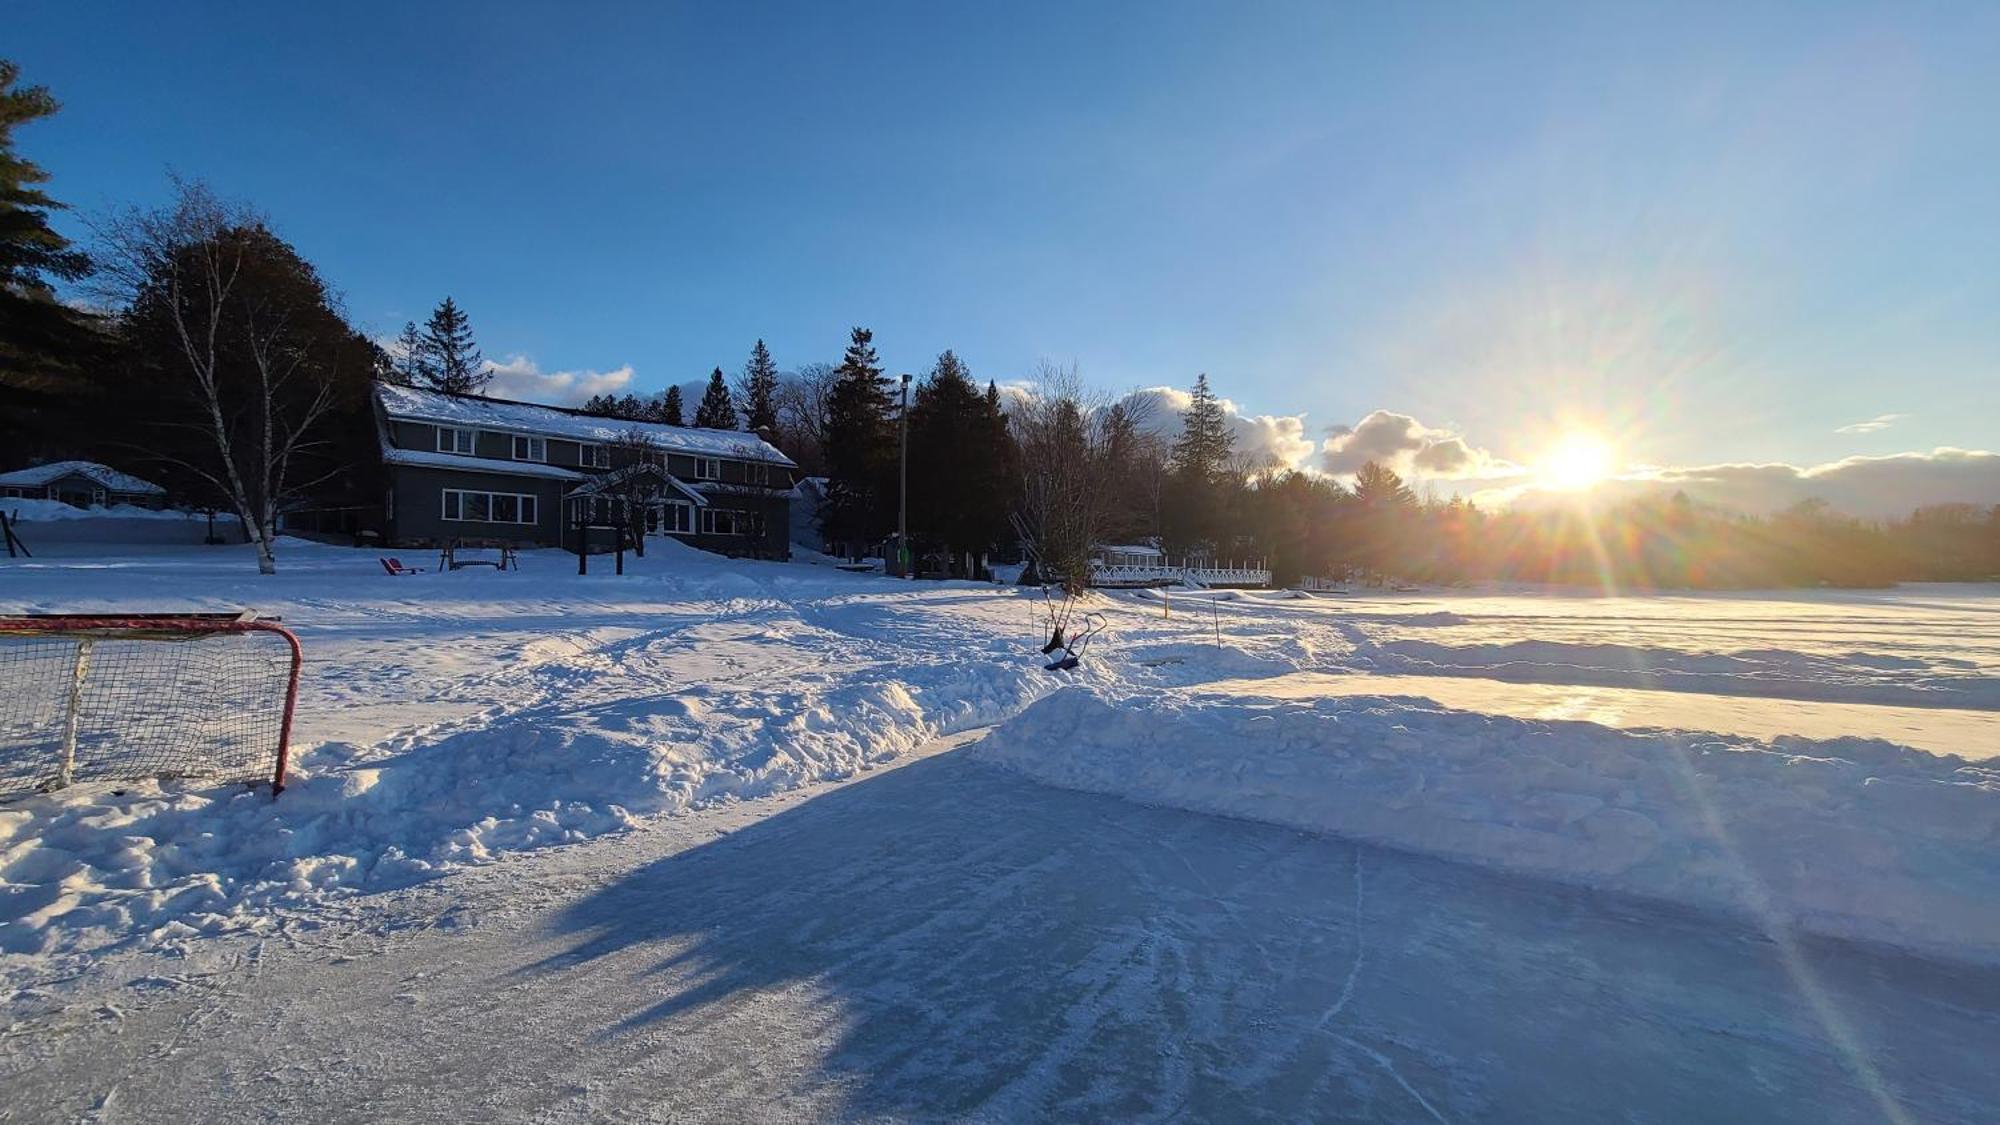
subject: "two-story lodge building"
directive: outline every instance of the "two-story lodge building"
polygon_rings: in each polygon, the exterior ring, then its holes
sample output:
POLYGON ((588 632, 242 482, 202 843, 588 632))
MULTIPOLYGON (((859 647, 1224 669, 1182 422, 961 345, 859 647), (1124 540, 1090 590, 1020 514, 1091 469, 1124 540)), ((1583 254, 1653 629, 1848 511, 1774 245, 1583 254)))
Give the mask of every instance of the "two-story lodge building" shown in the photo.
POLYGON ((784 559, 789 555, 789 502, 798 469, 790 459, 756 434, 605 418, 558 407, 380 384, 375 393, 382 460, 386 471, 385 536, 391 544, 430 545, 458 539, 574 546, 581 527, 607 521, 612 507, 641 492, 646 530, 724 554, 784 559), (624 488, 636 475, 645 477, 643 489, 624 488))

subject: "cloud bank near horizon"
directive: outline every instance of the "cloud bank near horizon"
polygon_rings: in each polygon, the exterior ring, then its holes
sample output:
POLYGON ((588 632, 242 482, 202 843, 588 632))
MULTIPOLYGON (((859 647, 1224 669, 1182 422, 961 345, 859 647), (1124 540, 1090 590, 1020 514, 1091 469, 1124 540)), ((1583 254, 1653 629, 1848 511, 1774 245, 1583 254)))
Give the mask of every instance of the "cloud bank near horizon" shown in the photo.
MULTIPOLYGON (((1649 468, 1625 473, 1598 484, 1592 494, 1609 500, 1685 494, 1696 502, 1761 515, 1815 498, 1848 515, 1876 518, 1904 515, 1916 507, 1943 503, 2000 504, 2000 453, 1950 447, 1877 456, 1856 456, 1816 465, 1746 462, 1649 468)), ((1458 495, 1485 508, 1570 502, 1575 496, 1540 489, 1533 469, 1497 456, 1465 435, 1394 410, 1374 409, 1353 423, 1324 426, 1316 439, 1305 414, 1248 414, 1233 400, 1220 398, 1241 464, 1251 468, 1283 468, 1348 480, 1370 460, 1393 469, 1418 487, 1445 497, 1458 495)), ((512 355, 503 362, 488 361, 492 396, 575 406, 595 395, 636 393, 634 368, 542 370, 530 356, 512 355)), ((1117 400, 1143 412, 1147 431, 1170 443, 1177 436, 1192 396, 1177 387, 1155 386, 1132 390, 1117 400)), ((1909 416, 1886 414, 1840 428, 1843 433, 1875 433, 1909 416)), ((1003 387, 1009 398, 1032 396, 1033 388, 1017 383, 1003 387)), ((700 380, 683 385, 689 404, 699 399, 700 380)))
MULTIPOLYGON (((1839 512, 1868 519, 1901 516, 1920 506, 1949 503, 2000 504, 2000 453, 1951 447, 1878 456, 1856 456, 1806 467, 1782 463, 1731 463, 1653 468, 1625 473, 1598 484, 1593 494, 1610 499, 1665 497, 1681 491, 1697 502, 1752 514, 1768 514, 1807 500, 1820 499, 1839 512)), ((1233 401, 1221 399, 1240 453, 1248 464, 1317 473, 1347 481, 1369 460, 1389 467, 1421 489, 1428 486, 1444 497, 1458 495, 1485 508, 1572 501, 1575 495, 1540 489, 1534 469, 1497 456, 1452 429, 1428 425, 1411 415, 1385 409, 1371 411, 1356 422, 1325 427, 1323 440, 1314 443, 1304 415, 1245 415, 1233 401)), ((1191 396, 1177 388, 1153 387, 1129 393, 1121 401, 1145 401, 1152 410, 1148 429, 1169 441, 1176 436, 1191 396)), ((1874 418, 1871 433, 1905 416, 1874 418)))

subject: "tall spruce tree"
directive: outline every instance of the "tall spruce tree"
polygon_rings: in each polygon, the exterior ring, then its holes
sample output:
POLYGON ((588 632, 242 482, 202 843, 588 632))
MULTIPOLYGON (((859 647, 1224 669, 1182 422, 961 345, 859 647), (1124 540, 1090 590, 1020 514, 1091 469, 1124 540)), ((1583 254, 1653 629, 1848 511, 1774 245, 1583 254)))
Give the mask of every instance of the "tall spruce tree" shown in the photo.
POLYGON ((667 388, 660 404, 660 421, 671 426, 685 426, 683 418, 683 398, 680 386, 674 385, 667 388))
POLYGON ((941 354, 929 375, 918 385, 910 414, 910 511, 913 539, 948 550, 957 569, 964 569, 964 559, 982 557, 1005 533, 1013 500, 1011 444, 995 385, 983 394, 971 379, 969 369, 949 350, 941 354))
POLYGON ((15 153, 13 133, 17 127, 54 114, 60 106, 43 86, 17 87, 19 65, 0 59, 0 446, 16 456, 63 431, 53 415, 78 406, 88 354, 100 344, 91 318, 56 299, 54 281, 79 281, 91 271, 88 258, 48 225, 48 212, 65 207, 37 187, 48 180, 47 172, 15 153))
POLYGON ((450 393, 471 394, 483 389, 493 379, 474 340, 467 316, 448 295, 432 313, 422 332, 423 352, 430 369, 425 373, 432 389, 450 393))
POLYGON ((892 400, 868 329, 854 328, 828 398, 824 456, 829 478, 827 498, 820 511, 821 527, 828 540, 850 551, 862 550, 893 527, 895 506, 894 481, 896 458, 892 400))
POLYGON ((405 386, 431 387, 436 382, 434 365, 430 361, 423 336, 413 322, 406 322, 406 326, 398 337, 392 359, 385 372, 386 381, 405 386))
POLYGON ((1171 449, 1171 467, 1162 508, 1162 533, 1169 546, 1183 550, 1223 549, 1227 522, 1226 499, 1234 437, 1220 401, 1212 394, 1205 372, 1197 377, 1183 421, 1183 431, 1171 449))
POLYGON ((701 428, 734 430, 738 425, 738 417, 721 369, 717 367, 713 371, 702 399, 697 408, 694 425, 701 428))
POLYGON ((1199 375, 1191 392, 1190 403, 1183 417, 1183 431, 1171 450, 1174 467, 1193 478, 1213 482, 1221 477, 1233 452, 1233 437, 1220 401, 1212 393, 1205 373, 1199 375))
POLYGON ((1350 552, 1367 577, 1378 583, 1397 573, 1407 573, 1418 512, 1418 498, 1397 473, 1371 460, 1363 464, 1357 472, 1353 493, 1357 510, 1354 514, 1355 541, 1350 552))
POLYGON ((778 423, 777 404, 778 370, 764 342, 760 338, 755 344, 743 373, 742 386, 744 401, 743 405, 745 428, 769 438, 776 434, 778 423))

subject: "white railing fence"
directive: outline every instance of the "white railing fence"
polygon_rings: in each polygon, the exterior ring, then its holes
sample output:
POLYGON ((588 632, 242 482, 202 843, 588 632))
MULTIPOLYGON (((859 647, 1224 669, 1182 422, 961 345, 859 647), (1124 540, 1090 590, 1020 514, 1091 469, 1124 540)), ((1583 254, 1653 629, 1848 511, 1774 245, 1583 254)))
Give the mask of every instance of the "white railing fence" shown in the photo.
POLYGON ((1222 586, 1253 587, 1269 586, 1272 572, 1259 561, 1258 565, 1246 565, 1233 562, 1224 564, 1206 560, 1183 560, 1177 563, 1163 557, 1157 564, 1108 563, 1096 560, 1091 563, 1090 584, 1096 587, 1137 587, 1170 585, 1180 583, 1198 587, 1222 586))

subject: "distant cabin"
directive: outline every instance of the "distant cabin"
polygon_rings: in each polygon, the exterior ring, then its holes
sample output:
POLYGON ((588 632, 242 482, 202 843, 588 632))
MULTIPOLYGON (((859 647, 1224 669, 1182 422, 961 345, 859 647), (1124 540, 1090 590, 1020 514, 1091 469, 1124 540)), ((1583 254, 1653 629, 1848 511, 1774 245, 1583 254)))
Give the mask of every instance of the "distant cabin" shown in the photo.
POLYGON ((80 508, 100 508, 117 505, 127 505, 157 510, 166 507, 168 491, 160 485, 95 462, 71 460, 38 465, 0 474, 0 498, 56 500, 80 508))
POLYGON ((385 538, 392 543, 419 547, 459 539, 556 546, 601 545, 605 525, 626 524, 627 505, 636 505, 645 534, 666 536, 724 555, 788 559, 791 500, 799 472, 795 463, 754 433, 619 420, 554 406, 380 384, 375 391, 380 452, 389 485, 383 500, 385 538))

